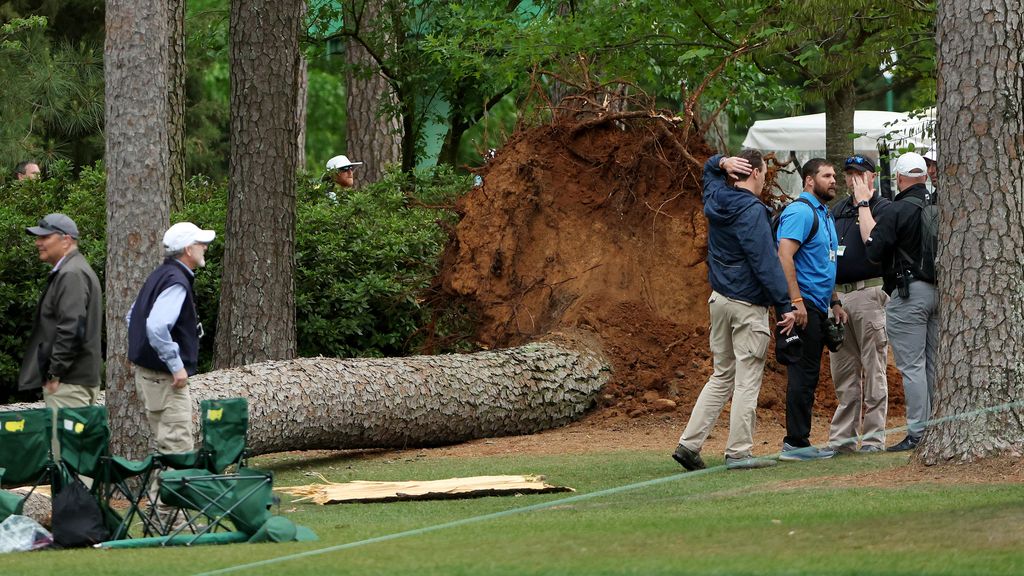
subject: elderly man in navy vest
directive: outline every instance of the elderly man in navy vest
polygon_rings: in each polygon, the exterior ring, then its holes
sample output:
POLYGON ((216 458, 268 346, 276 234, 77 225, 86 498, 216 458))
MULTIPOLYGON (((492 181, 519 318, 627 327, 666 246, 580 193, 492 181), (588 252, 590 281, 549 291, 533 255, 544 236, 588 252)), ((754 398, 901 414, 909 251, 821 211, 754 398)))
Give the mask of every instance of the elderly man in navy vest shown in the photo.
POLYGON ((144 403, 150 428, 160 453, 181 453, 193 450, 192 402, 188 387, 188 377, 197 373, 199 340, 203 330, 198 320, 193 289, 194 271, 205 265, 205 251, 215 237, 215 231, 204 230, 189 222, 181 222, 169 227, 162 239, 167 258, 148 278, 137 297, 128 317, 129 359, 135 366, 136 388, 144 403))

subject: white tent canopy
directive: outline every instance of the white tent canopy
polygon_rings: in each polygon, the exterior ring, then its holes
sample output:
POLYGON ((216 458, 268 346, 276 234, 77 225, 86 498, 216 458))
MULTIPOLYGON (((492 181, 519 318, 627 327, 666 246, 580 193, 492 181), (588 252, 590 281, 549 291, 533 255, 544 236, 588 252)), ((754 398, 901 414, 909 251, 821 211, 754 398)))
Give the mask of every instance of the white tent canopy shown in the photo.
MULTIPOLYGON (((854 132, 859 135, 854 141, 854 152, 877 157, 878 141, 888 134, 893 137, 889 147, 903 147, 912 142, 915 148, 930 148, 933 141, 928 129, 933 120, 932 115, 927 114, 923 117, 913 117, 905 113, 864 110, 854 112, 854 132)), ((825 151, 825 129, 826 115, 821 113, 777 119, 757 121, 749 130, 743 143, 744 147, 768 151, 825 151)))

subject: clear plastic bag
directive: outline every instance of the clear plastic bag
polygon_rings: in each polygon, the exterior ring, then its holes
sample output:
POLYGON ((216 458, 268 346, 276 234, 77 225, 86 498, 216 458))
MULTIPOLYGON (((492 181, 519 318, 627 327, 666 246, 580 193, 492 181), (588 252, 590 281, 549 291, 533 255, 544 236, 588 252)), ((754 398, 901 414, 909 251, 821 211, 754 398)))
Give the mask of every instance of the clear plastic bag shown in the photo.
POLYGON ((0 523, 0 553, 34 550, 50 546, 53 542, 52 534, 34 520, 26 516, 12 515, 0 523))

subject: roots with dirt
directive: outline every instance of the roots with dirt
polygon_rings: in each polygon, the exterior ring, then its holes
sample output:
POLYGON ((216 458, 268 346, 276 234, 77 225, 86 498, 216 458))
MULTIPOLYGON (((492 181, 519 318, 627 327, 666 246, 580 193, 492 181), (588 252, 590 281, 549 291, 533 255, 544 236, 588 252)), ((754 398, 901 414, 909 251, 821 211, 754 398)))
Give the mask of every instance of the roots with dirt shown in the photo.
MULTIPOLYGON (((688 413, 711 372, 706 254, 706 225, 701 198, 702 163, 713 153, 700 137, 666 114, 607 113, 561 114, 548 124, 519 132, 478 171, 483 183, 461 199, 457 207, 461 218, 443 260, 441 282, 445 291, 473 311, 479 320, 475 337, 482 347, 516 346, 562 328, 581 327, 597 332, 613 365, 614 375, 600 398, 601 414, 609 418, 634 417, 657 411, 688 413)), ((760 397, 761 415, 785 423, 785 369, 769 357, 760 397)), ((836 402, 826 357, 815 408, 832 414, 836 402)), ((902 386, 890 378, 891 406, 902 408, 902 386)))

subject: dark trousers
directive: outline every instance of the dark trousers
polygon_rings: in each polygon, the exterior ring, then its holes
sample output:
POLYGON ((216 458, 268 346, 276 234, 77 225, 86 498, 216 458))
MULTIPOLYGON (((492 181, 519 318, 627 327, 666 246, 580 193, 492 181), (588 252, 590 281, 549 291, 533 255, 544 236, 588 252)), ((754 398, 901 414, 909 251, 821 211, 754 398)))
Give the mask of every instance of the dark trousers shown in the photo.
POLYGON ((809 438, 811 426, 812 409, 820 374, 821 360, 824 347, 823 333, 827 315, 808 305, 807 310, 808 320, 806 328, 798 331, 802 344, 802 356, 798 362, 787 367, 787 383, 786 414, 787 435, 784 440, 789 445, 797 448, 810 446, 809 438))

